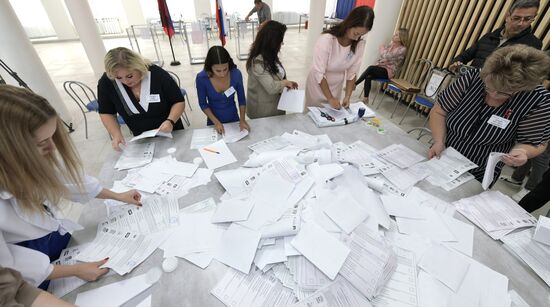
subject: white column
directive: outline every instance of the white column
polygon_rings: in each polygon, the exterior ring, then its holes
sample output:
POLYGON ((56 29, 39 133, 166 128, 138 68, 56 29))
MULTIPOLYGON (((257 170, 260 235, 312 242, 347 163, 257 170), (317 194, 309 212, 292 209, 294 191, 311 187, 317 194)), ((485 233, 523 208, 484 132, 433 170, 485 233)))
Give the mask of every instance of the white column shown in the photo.
POLYGON ((376 61, 379 55, 379 47, 390 42, 392 36, 396 29, 396 25, 403 1, 401 0, 394 0, 390 1, 376 1, 374 9, 375 17, 372 32, 367 33, 365 50, 361 72, 369 66, 375 64, 376 61))
POLYGON ((194 0, 195 14, 196 19, 198 19, 205 14, 208 16, 212 16, 212 9, 211 0, 194 0))
MULTIPOLYGON (((64 120, 70 123, 71 117, 61 97, 42 62, 27 36, 9 1, 10 0, 0 0, 0 29, 10 29, 8 30, 0 31, 0 45, 3 46, 0 50, 0 59, 4 61, 34 92, 46 98, 64 120)), ((17 85, 19 84, 1 68, 0 73, 8 84, 17 85)))
POLYGON ((307 54, 306 58, 309 65, 311 62, 313 51, 315 44, 323 29, 325 9, 326 5, 326 0, 310 0, 310 4, 309 15, 308 23, 306 53, 307 54))
POLYGON ((128 25, 139 25, 146 24, 146 20, 144 16, 142 8, 140 4, 140 1, 136 0, 120 0, 122 1, 122 5, 124 9, 128 25))
POLYGON ((78 0, 65 0, 65 2, 83 46, 87 55, 93 71, 98 80, 104 72, 104 57, 106 53, 106 49, 100 36, 91 10, 88 1, 78 0))
POLYGON ((64 5, 63 0, 41 0, 43 6, 56 33, 58 39, 60 40, 77 39, 78 37, 70 18, 67 13, 64 5))

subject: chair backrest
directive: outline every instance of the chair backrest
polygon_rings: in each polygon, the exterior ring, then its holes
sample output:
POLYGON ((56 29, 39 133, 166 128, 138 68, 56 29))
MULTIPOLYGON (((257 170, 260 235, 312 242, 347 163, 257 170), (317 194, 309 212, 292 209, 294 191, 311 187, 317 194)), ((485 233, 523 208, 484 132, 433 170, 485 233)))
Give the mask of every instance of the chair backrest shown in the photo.
POLYGON ((90 87, 83 83, 78 81, 65 81, 63 84, 64 89, 69 96, 75 101, 83 113, 93 111, 97 111, 97 107, 90 107, 90 103, 95 102, 95 104, 92 104, 97 106, 97 98, 94 92, 90 87))
POLYGON ((180 80, 179 76, 175 73, 171 71, 167 71, 170 75, 176 82, 178 86, 179 87, 181 88, 180 84, 180 80))
POLYGON ((450 78, 453 77, 453 73, 449 72, 448 70, 437 67, 428 59, 420 59, 419 62, 422 70, 425 70, 425 74, 423 78, 421 78, 422 82, 422 94, 427 98, 434 100, 439 92, 445 88, 449 83, 450 78))

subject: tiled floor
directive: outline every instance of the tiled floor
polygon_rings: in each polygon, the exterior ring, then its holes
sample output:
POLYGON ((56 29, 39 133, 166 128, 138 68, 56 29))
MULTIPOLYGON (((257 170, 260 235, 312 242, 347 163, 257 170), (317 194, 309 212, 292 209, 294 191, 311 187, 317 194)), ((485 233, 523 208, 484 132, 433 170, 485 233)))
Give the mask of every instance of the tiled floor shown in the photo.
MULTIPOLYGON (((75 80, 83 82, 95 89, 97 85, 97 81, 94 76, 81 43, 76 42, 64 42, 42 43, 34 45, 51 77, 56 85, 73 117, 73 124, 76 129, 71 135, 85 163, 85 168, 90 174, 95 175, 99 172, 106 156, 111 150, 110 140, 96 113, 88 113, 88 127, 89 139, 85 138, 83 117, 76 105, 63 90, 62 85, 64 81, 75 80)), ((181 86, 187 90, 193 109, 187 110, 191 123, 191 127, 204 127, 207 119, 198 106, 194 82, 196 74, 202 69, 202 65, 190 65, 186 47, 180 38, 176 36, 173 41, 175 56, 182 64, 178 66, 170 66, 171 55, 167 39, 160 39, 161 50, 165 63, 164 68, 175 72, 181 78, 181 86)), ((297 28, 288 28, 281 52, 281 60, 285 67, 289 79, 298 82, 299 86, 304 86, 308 71, 307 65, 309 57, 303 52, 307 39, 307 31, 298 32, 297 28)), ((381 106, 377 111, 381 116, 397 124, 401 118, 405 109, 404 105, 399 105, 393 119, 389 119, 394 105, 390 97, 378 96, 377 105, 382 100, 381 106)), ((414 127, 422 126, 426 117, 419 117, 410 111, 401 126, 406 131, 414 127)), ((247 76, 245 66, 245 61, 240 61, 235 57, 236 51, 235 36, 228 40, 226 47, 241 70, 246 81, 247 76)), ((127 38, 111 38, 103 40, 107 50, 120 46, 131 47, 127 38)), ((142 40, 140 44, 143 54, 152 60, 156 57, 150 41, 142 40)), ((506 194, 511 195, 517 192, 518 188, 512 187, 499 181, 494 188, 506 194)), ((192 46, 193 57, 202 56, 207 50, 198 46, 192 46)), ((544 209, 537 211, 537 215, 546 213, 550 207, 547 203, 544 209)), ((353 97, 358 97, 361 88, 357 88, 353 97)), ((509 174, 512 170, 506 167, 502 173, 509 174)), ((248 49, 242 45, 241 52, 248 49)), ((125 129, 126 135, 130 135, 129 131, 125 129)), ((373 86, 373 91, 378 87, 373 86)), ((422 139, 427 142, 427 137, 422 139)))

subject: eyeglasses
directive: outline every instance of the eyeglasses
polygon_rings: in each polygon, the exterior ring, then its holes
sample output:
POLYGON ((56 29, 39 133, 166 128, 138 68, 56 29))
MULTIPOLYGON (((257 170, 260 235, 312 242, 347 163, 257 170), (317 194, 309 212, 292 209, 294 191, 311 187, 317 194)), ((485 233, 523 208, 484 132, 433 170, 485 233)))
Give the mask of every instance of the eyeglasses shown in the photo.
POLYGON ((485 92, 490 94, 495 98, 505 99, 509 99, 512 98, 515 93, 506 93, 502 92, 489 88, 486 86, 484 86, 485 92))
POLYGON ((525 17, 517 16, 510 16, 510 20, 515 23, 525 22, 526 23, 530 23, 534 21, 535 20, 535 16, 529 16, 525 17))
POLYGON ((322 111, 320 111, 321 117, 323 117, 327 119, 329 121, 330 121, 334 122, 335 120, 335 118, 322 111))

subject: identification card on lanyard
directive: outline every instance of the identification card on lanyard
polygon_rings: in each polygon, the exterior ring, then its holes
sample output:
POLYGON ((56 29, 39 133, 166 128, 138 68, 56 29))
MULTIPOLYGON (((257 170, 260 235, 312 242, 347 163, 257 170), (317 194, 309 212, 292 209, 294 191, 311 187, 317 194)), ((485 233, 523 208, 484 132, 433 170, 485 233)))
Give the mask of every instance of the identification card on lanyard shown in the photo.
POLYGON ((235 93, 237 91, 232 87, 234 86, 230 86, 224 93, 226 97, 229 97, 235 93))
POLYGON ((487 122, 488 123, 501 129, 506 129, 510 122, 510 120, 493 114, 489 119, 487 122))
POLYGON ((160 94, 149 94, 147 98, 148 102, 151 103, 157 103, 161 101, 160 98, 160 94))

